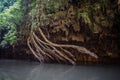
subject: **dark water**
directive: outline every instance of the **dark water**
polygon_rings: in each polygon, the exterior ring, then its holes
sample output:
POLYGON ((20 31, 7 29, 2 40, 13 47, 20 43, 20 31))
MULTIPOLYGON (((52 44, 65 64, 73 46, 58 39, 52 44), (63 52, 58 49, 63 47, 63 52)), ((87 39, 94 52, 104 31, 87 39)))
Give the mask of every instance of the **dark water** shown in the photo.
POLYGON ((87 66, 89 65, 72 66, 68 65, 54 64, 40 64, 36 62, 30 62, 18 61, 4 60, 0 60, 0 80, 120 80, 120 66, 104 65, 91 65, 87 66))

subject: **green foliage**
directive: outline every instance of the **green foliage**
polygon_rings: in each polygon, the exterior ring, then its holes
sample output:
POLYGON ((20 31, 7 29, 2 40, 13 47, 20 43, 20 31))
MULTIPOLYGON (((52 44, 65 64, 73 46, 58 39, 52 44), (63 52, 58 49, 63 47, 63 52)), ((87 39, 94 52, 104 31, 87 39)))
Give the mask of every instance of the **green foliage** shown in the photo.
MULTIPOLYGON (((6 9, 0 13, 0 34, 2 37, 0 39, 0 47, 3 47, 9 44, 11 45, 15 44, 14 43, 17 39, 17 28, 20 24, 21 18, 22 20, 23 12, 21 6, 21 0, 17 0, 11 7, 10 5, 8 9, 6 9), (7 32, 2 32, 5 30, 7 32)), ((9 1, 7 0, 6 0, 4 1, 9 1)), ((14 1, 16 0, 12 0, 14 1)))
MULTIPOLYGON (((30 10, 29 15, 31 18, 32 27, 31 25, 32 29, 36 29, 38 25, 38 24, 34 19, 36 15, 37 11, 37 9, 35 9, 39 6, 37 5, 40 4, 41 0, 34 0, 27 6, 32 9, 30 10)), ((38 15, 40 15, 39 13, 38 15)), ((38 11, 39 11, 39 10, 38 9, 38 11)))
POLYGON ((54 16, 51 14, 57 11, 59 11, 59 10, 64 4, 63 3, 67 2, 64 0, 46 0, 44 5, 40 5, 45 9, 40 10, 40 6, 39 5, 41 4, 41 0, 35 0, 37 1, 33 1, 30 5, 29 3, 29 7, 33 8, 32 9, 29 13, 29 14, 31 17, 32 29, 36 29, 40 24, 41 26, 44 25, 50 24, 49 23, 47 16, 48 17, 54 16), (36 20, 38 20, 39 18, 39 22, 36 22, 36 20), (44 10, 46 11, 41 11, 44 10))
POLYGON ((28 7, 35 8, 35 6, 41 2, 41 0, 33 0, 31 4, 28 5, 28 7))
POLYGON ((16 0, 0 0, 0 12, 4 11, 4 10, 9 8, 10 5, 11 7, 14 3, 15 1, 16 3, 16 0))
POLYGON ((56 11, 62 6, 62 2, 58 0, 49 0, 51 1, 47 1, 45 5, 45 9, 49 11, 51 13, 56 11))

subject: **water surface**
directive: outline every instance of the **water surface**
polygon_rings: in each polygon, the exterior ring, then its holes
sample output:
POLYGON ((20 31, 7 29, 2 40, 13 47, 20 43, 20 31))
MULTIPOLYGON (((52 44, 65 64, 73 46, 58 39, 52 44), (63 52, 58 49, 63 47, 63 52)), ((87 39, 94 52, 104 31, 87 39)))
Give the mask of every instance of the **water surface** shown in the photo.
POLYGON ((119 68, 120 66, 104 65, 84 65, 74 66, 58 64, 40 64, 36 62, 31 62, 8 60, 0 60, 0 80, 120 80, 120 68, 119 68))

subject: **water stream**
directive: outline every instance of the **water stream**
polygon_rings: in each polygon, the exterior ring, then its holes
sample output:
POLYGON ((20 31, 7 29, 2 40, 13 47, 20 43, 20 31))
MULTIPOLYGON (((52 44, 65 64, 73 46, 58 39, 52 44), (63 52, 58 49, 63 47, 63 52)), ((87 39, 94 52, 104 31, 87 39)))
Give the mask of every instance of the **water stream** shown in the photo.
POLYGON ((83 65, 75 66, 59 64, 40 64, 37 62, 20 61, 10 60, 0 60, 0 80, 120 80, 120 66, 104 65, 83 65))

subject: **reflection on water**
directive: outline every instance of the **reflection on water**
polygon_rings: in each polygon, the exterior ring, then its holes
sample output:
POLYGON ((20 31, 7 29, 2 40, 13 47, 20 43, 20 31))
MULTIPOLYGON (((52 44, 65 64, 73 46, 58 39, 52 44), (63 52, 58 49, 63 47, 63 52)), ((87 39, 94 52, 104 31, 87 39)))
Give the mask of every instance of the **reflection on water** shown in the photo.
POLYGON ((17 61, 13 61, 3 60, 5 61, 0 61, 0 80, 120 80, 120 75, 119 77, 120 71, 119 66, 101 66, 103 65, 95 66, 96 65, 92 66, 84 66, 86 65, 78 66, 63 65, 57 64, 41 64, 34 62, 29 62, 17 61))

